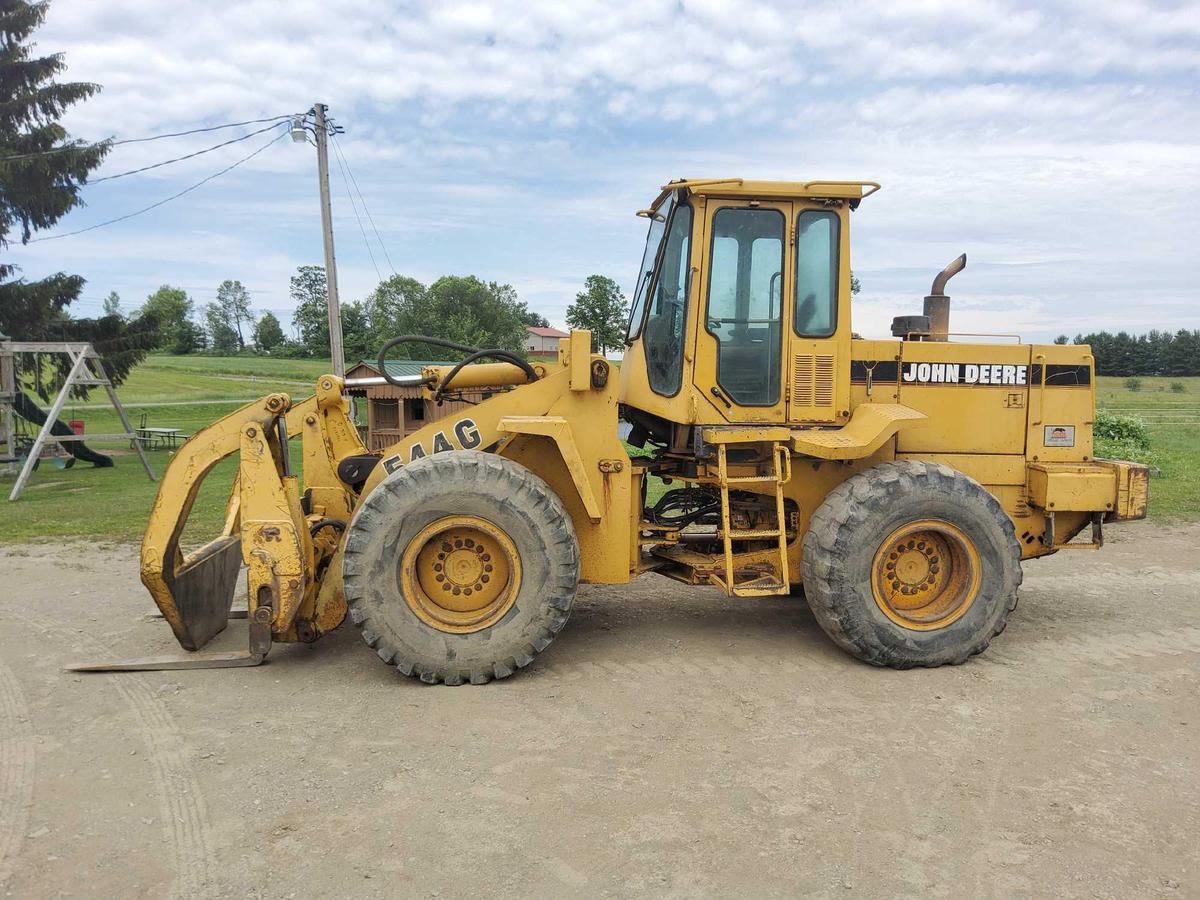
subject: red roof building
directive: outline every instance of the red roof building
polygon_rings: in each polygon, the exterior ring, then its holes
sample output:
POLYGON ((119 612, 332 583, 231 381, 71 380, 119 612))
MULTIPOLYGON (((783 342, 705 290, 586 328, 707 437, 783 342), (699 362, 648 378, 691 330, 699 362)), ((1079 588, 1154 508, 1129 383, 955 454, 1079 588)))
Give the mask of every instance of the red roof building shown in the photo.
POLYGON ((526 351, 533 354, 557 354, 560 339, 568 337, 568 333, 551 327, 527 326, 526 351))

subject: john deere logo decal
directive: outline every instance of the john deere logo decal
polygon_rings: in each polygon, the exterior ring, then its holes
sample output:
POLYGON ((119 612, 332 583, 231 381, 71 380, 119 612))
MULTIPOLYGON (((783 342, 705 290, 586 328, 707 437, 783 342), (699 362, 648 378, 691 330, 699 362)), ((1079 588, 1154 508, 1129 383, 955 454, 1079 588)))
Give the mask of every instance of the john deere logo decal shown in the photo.
POLYGON ((921 362, 919 363, 904 363, 902 370, 902 381, 906 383, 931 384, 1011 385, 1023 386, 1028 384, 1028 365, 936 363, 921 362))

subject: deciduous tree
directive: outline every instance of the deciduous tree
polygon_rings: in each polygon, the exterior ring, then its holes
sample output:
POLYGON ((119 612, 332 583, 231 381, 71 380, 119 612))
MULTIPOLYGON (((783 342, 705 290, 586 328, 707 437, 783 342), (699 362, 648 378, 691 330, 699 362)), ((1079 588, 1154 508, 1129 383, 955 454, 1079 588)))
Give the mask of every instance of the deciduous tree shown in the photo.
POLYGON ((111 291, 103 302, 103 311, 105 316, 116 316, 123 317, 123 313, 121 307, 119 294, 115 291, 111 291))
POLYGON ((220 353, 234 353, 239 349, 240 337, 236 330, 230 325, 228 311, 219 300, 205 305, 204 314, 210 348, 220 353))
POLYGON ((590 330, 592 334, 592 348, 594 352, 605 353, 609 350, 623 346, 626 326, 629 313, 625 298, 615 281, 605 276, 593 275, 586 278, 584 290, 576 295, 575 301, 567 308, 566 321, 572 328, 590 330))
POLYGON ((260 318, 256 324, 254 332, 254 341, 257 349, 269 353, 284 342, 285 338, 281 325, 277 317, 267 310, 260 318))
POLYGON ((329 356, 328 303, 325 271, 323 266, 307 265, 298 268, 296 274, 290 278, 290 294, 296 305, 291 321, 297 332, 297 342, 309 356, 329 356))
MULTIPOLYGON (((530 312, 511 286, 482 280, 474 276, 444 276, 426 288, 419 281, 403 276, 396 276, 382 282, 367 301, 366 307, 376 345, 390 337, 405 334, 423 334, 482 348, 500 348, 519 351, 523 348, 526 326, 530 312)), ((413 359, 428 358, 434 351, 424 345, 410 344, 396 348, 395 356, 413 359)), ((439 350, 438 356, 455 356, 439 350)))
POLYGON ((160 325, 161 332, 159 346, 172 352, 180 352, 174 348, 180 344, 184 331, 192 332, 189 327, 194 310, 194 303, 184 290, 164 284, 148 297, 140 310, 140 314, 150 314, 155 316, 160 325))
POLYGON ((217 289, 216 301, 221 310, 225 324, 235 331, 238 348, 244 349, 245 343, 242 325, 251 323, 253 319, 249 303, 249 294, 240 281, 234 280, 224 280, 217 289))

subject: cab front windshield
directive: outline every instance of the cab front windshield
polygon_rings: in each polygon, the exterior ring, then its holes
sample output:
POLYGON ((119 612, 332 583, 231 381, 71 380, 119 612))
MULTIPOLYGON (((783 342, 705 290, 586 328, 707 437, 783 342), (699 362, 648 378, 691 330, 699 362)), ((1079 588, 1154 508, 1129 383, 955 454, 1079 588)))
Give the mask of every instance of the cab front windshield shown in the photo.
POLYGON ((644 317, 646 303, 656 263, 665 233, 666 228, 676 198, 673 191, 651 214, 649 228, 643 256, 637 280, 637 285, 632 305, 627 335, 627 343, 632 343, 639 335, 644 317))

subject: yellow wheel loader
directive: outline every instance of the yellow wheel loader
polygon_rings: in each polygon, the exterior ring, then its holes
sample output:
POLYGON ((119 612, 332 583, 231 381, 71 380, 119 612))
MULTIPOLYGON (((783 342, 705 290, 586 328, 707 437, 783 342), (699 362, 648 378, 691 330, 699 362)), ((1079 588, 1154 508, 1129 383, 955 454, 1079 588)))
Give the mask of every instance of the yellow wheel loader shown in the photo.
POLYGON ((513 353, 449 345, 467 356, 458 366, 427 366, 416 377, 390 374, 384 356, 398 343, 433 340, 405 335, 380 352, 382 380, 420 389, 431 403, 481 396, 380 452, 367 452, 350 415, 346 380, 327 374, 301 403, 277 393, 245 406, 197 434, 172 456, 141 546, 141 577, 188 656, 91 665, 96 669, 257 665, 275 642, 314 641, 349 617, 383 662, 428 683, 483 683, 531 664, 568 621, 578 582, 621 585, 649 571, 689 584, 714 586, 734 598, 802 594, 830 638, 868 664, 901 668, 961 663, 987 647, 1016 605, 1023 560, 1065 550, 1100 548, 1103 524, 1145 517, 1147 468, 1093 457, 1094 360, 1087 346, 1030 345, 1013 336, 951 334, 946 282, 966 264, 964 255, 937 276, 922 315, 899 316, 891 340, 864 340, 851 332, 850 215, 879 185, 868 182, 769 182, 726 179, 672 181, 641 214, 650 222, 620 365, 591 352, 589 332, 563 338, 556 361, 531 363, 513 353), (241 458, 220 537, 190 553, 180 547, 181 532, 202 480, 216 462, 236 452, 241 458), (226 625, 242 566, 247 578, 248 651, 214 654, 200 649, 226 625))

